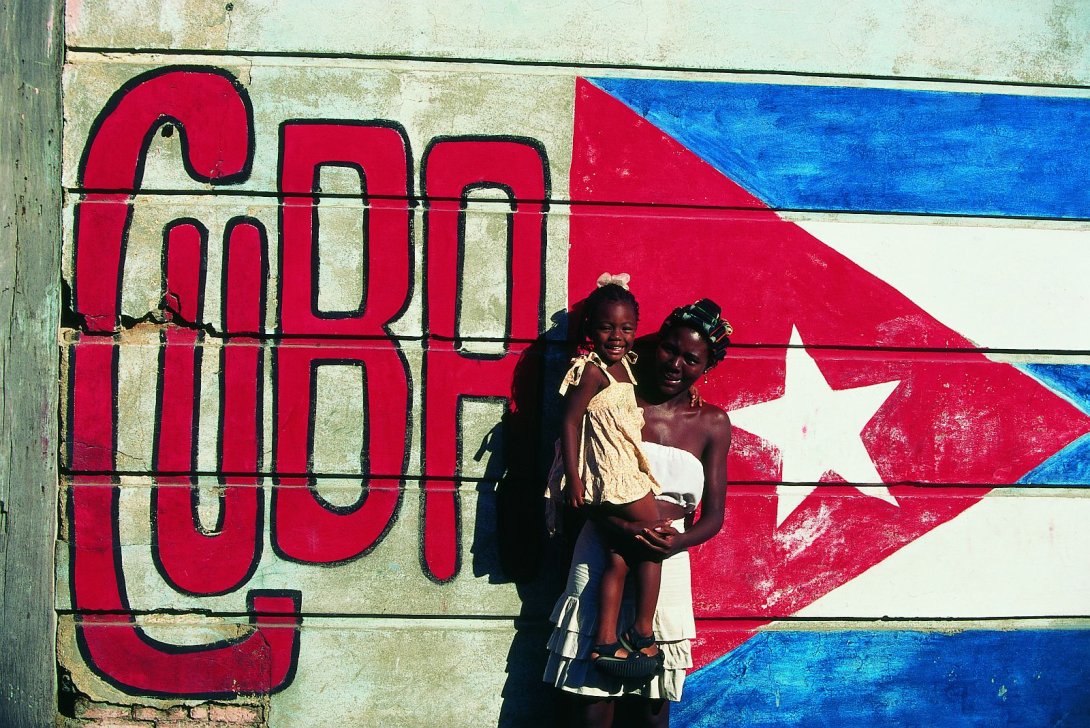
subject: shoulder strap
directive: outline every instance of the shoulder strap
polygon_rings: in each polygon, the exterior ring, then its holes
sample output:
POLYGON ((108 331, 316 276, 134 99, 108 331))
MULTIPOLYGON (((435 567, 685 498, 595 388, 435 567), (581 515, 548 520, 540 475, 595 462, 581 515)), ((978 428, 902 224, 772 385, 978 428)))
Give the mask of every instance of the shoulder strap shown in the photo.
POLYGON ((609 373, 604 363, 593 351, 587 354, 581 355, 576 357, 571 360, 571 365, 562 382, 559 391, 561 395, 564 395, 569 387, 578 385, 582 378, 583 372, 587 365, 591 364, 596 366, 602 370, 611 382, 616 382, 609 373))
POLYGON ((637 361, 637 354, 633 351, 629 351, 622 359, 622 364, 628 375, 630 382, 634 385, 638 384, 629 362, 634 363, 637 361))

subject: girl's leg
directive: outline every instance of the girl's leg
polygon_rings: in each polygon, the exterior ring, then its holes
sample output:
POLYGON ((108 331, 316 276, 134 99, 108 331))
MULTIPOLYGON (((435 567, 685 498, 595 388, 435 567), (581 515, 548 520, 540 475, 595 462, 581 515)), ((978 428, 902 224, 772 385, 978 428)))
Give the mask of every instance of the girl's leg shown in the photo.
MULTIPOLYGON (((596 645, 610 644, 618 641, 617 624, 623 593, 625 580, 628 570, 628 565, 620 554, 611 549, 607 555, 607 563, 601 577, 599 589, 598 620, 596 638, 596 645)), ((625 658, 628 653, 621 648, 613 656, 625 658)))
MULTIPOLYGON (((638 582, 637 611, 634 625, 636 632, 644 636, 653 636, 653 619, 656 611, 661 579, 661 562, 647 560, 638 562, 637 567, 638 582)), ((651 657, 658 652, 657 645, 642 650, 651 657)))
MULTIPOLYGON (((631 564, 636 571, 638 584, 636 617, 634 626, 637 633, 643 636, 653 636, 653 619, 657 607, 661 578, 661 561, 646 559, 637 560, 630 556, 631 564)), ((652 521, 658 519, 658 507, 653 495, 649 493, 639 500, 616 507, 619 515, 627 521, 652 521)), ((648 657, 658 654, 658 647, 653 645, 642 650, 648 657)))

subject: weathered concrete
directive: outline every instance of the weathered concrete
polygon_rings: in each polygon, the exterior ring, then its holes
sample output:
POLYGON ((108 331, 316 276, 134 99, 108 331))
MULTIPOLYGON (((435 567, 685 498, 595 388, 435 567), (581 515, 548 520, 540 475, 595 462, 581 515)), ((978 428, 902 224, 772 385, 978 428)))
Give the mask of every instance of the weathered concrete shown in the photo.
POLYGON ((363 3, 346 0, 324 3, 320 13, 284 0, 227 3, 209 0, 179 6, 167 0, 138 6, 116 0, 104 3, 69 3, 69 45, 115 49, 194 49, 309 54, 357 54, 400 57, 478 58, 531 63, 629 65, 652 67, 993 80, 1078 84, 1090 80, 1090 42, 1087 8, 1076 0, 986 3, 979 0, 927 1, 893 6, 881 0, 854 0, 827 6, 786 6, 777 0, 652 6, 641 3, 566 3, 535 6, 483 1, 440 7, 425 3, 390 8, 380 0, 363 3))

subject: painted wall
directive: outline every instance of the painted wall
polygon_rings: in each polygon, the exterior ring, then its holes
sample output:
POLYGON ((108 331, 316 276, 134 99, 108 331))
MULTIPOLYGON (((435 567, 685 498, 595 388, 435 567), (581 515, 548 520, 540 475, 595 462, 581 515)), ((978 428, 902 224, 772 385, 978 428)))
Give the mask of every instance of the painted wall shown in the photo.
POLYGON ((532 9, 482 2, 466 8, 413 4, 394 12, 383 3, 161 2, 67 3, 65 76, 61 506, 56 598, 62 711, 72 721, 228 721, 275 725, 536 725, 548 722, 552 697, 539 681, 549 610, 565 568, 561 547, 544 539, 539 499, 555 426, 555 382, 566 361, 566 311, 603 270, 631 272, 646 333, 674 306, 707 295, 722 303, 736 329, 734 352, 701 389, 735 424, 724 532, 694 552, 697 660, 674 725, 1090 725, 1090 531, 1090 360, 1089 293, 1090 173, 1090 17, 1079 5, 931 3, 904 12, 860 1, 827 13, 759 3, 730 7, 532 9))

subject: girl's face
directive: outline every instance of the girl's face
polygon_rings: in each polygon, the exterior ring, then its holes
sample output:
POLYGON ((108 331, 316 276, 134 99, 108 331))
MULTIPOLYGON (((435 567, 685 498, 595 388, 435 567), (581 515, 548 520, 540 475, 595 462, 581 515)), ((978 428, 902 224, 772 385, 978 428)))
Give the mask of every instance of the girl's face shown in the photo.
POLYGON ((655 384, 664 395, 673 396, 688 390, 708 368, 710 361, 709 345, 700 333, 686 326, 675 326, 661 333, 655 352, 654 365, 655 384))
POLYGON ((624 302, 608 301, 599 305, 597 309, 588 321, 587 335, 594 351, 607 365, 619 362, 631 349, 635 336, 637 324, 635 312, 630 304, 624 302))

